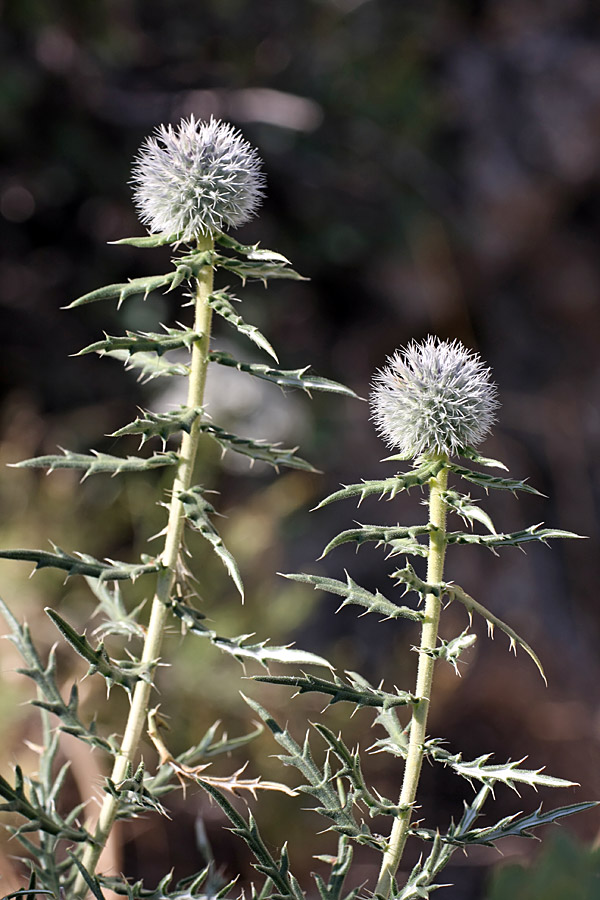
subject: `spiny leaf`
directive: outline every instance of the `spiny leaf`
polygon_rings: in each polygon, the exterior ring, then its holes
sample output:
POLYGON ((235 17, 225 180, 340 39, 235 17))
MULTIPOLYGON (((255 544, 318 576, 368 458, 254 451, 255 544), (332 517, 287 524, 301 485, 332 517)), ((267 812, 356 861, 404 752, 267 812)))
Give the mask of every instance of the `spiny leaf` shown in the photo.
POLYGON ((412 487, 422 486, 432 478, 437 476, 446 463, 442 460, 425 462, 410 472, 400 473, 393 477, 381 480, 365 481, 357 484, 347 485, 322 500, 315 509, 319 509, 333 502, 358 496, 360 498, 359 504, 367 497, 378 493, 381 499, 387 495, 392 499, 399 493, 405 490, 409 491, 412 487))
POLYGON ((47 710, 59 717, 61 730, 71 734, 93 746, 97 746, 106 751, 113 752, 110 743, 96 734, 93 721, 88 727, 79 719, 78 704, 78 689, 76 683, 72 687, 69 702, 65 703, 56 682, 56 656, 54 647, 49 653, 47 664, 44 666, 33 642, 27 624, 21 625, 4 602, 0 598, 0 609, 11 630, 9 638, 15 646, 26 664, 26 668, 19 668, 19 673, 31 678, 36 684, 43 699, 31 700, 32 704, 47 710))
POLYGON ((270 662, 276 662, 281 664, 310 665, 322 666, 331 669, 331 665, 325 658, 289 645, 283 646, 269 646, 267 640, 253 644, 246 643, 252 635, 243 635, 233 638, 225 638, 211 631, 209 635, 212 643, 220 649, 232 655, 242 663, 249 659, 253 659, 267 669, 270 662))
POLYGON ((349 684, 345 682, 336 675, 333 682, 310 675, 294 676, 253 676, 256 681, 293 687, 297 689, 300 694, 311 692, 316 692, 331 696, 330 705, 344 701, 354 703, 358 708, 365 707, 380 707, 385 709, 409 705, 415 702, 415 698, 411 694, 397 689, 395 694, 389 693, 382 690, 373 688, 364 678, 353 672, 346 672, 349 684))
POLYGON ((422 548, 417 539, 421 535, 430 534, 430 525, 404 527, 398 526, 391 527, 374 525, 361 525, 356 529, 350 529, 339 534, 330 541, 321 554, 321 559, 332 550, 345 543, 354 542, 359 546, 364 543, 374 540, 378 546, 384 545, 393 546, 398 542, 402 542, 402 552, 421 556, 427 553, 426 548, 422 548))
POLYGON ((149 682, 153 665, 144 665, 135 661, 115 661, 109 657, 102 643, 94 650, 84 633, 80 634, 56 612, 52 609, 47 607, 45 611, 65 639, 78 654, 90 664, 89 675, 97 672, 103 676, 109 686, 113 683, 119 684, 130 693, 140 679, 149 682))
POLYGON ((486 467, 498 468, 507 471, 509 470, 506 465, 500 461, 482 456, 474 448, 466 447, 459 451, 458 455, 474 462, 479 465, 486 467))
POLYGON ((422 597, 428 594, 432 594, 439 598, 446 596, 451 600, 458 600, 467 608, 470 617, 475 611, 488 622, 488 631, 492 636, 494 625, 506 633, 510 640, 511 648, 515 649, 517 644, 523 648, 533 660, 545 681, 545 676, 541 662, 531 647, 514 630, 466 593, 460 586, 443 582, 438 585, 431 585, 419 578, 411 566, 407 565, 404 569, 398 570, 392 574, 392 578, 406 585, 407 589, 415 591, 422 597))
POLYGON ((161 233, 138 237, 125 238, 109 242, 109 244, 116 245, 126 245, 138 248, 154 248, 170 244, 176 244, 180 239, 178 234, 169 234, 161 233))
POLYGON ((412 590, 419 594, 422 599, 428 594, 432 594, 439 598, 442 596, 442 589, 440 585, 431 585, 421 579, 409 563, 402 569, 396 570, 390 577, 406 586, 405 593, 412 590))
POLYGON ((361 843, 381 849, 381 841, 373 835, 364 823, 359 826, 352 813, 353 797, 348 797, 343 803, 338 794, 331 784, 331 771, 327 760, 322 771, 314 762, 307 739, 301 749, 287 729, 282 729, 267 711, 254 701, 242 694, 243 698, 265 723, 272 732, 276 741, 287 753, 278 757, 286 765, 291 765, 299 770, 307 783, 296 788, 315 797, 320 805, 313 810, 333 820, 335 824, 334 830, 342 834, 346 834, 361 843))
POLYGON ((263 257, 241 259, 215 254, 214 265, 232 272, 240 278, 244 285, 247 280, 254 281, 262 281, 265 286, 269 279, 308 280, 290 267, 287 261, 283 262, 276 258, 267 256, 263 257))
POLYGON ((312 585, 315 590, 320 590, 340 596, 344 598, 340 608, 346 605, 353 604, 363 607, 368 612, 379 614, 386 618, 406 618, 418 622, 423 621, 424 613, 405 606, 400 606, 390 601, 377 590, 374 594, 357 584, 346 571, 346 583, 333 579, 315 575, 299 574, 283 574, 284 578, 312 585))
POLYGON ((109 473, 113 476, 126 472, 135 472, 151 470, 160 467, 176 465, 180 461, 176 452, 157 453, 148 458, 140 458, 135 456, 121 457, 113 456, 92 450, 90 454, 77 453, 61 448, 62 455, 48 455, 26 460, 10 465, 17 468, 47 468, 49 472, 59 469, 77 469, 85 471, 82 480, 94 474, 109 473))
POLYGON ((101 624, 94 629, 94 635, 102 635, 115 634, 124 636, 128 639, 134 637, 144 640, 146 635, 146 630, 139 622, 139 615, 146 601, 142 601, 134 610, 128 610, 122 598, 121 589, 117 581, 113 583, 111 588, 107 583, 94 578, 86 578, 89 588, 99 601, 94 613, 94 617, 102 612, 103 618, 101 624))
POLYGON ((297 448, 287 449, 277 445, 238 436, 210 423, 202 422, 199 427, 202 432, 208 434, 216 440, 224 450, 230 450, 246 456, 253 460, 257 460, 268 463, 276 469, 281 465, 309 472, 319 472, 310 463, 295 455, 297 448))
MULTIPOLYGON (((569 815, 587 810, 596 807, 599 802, 583 802, 554 809, 547 812, 542 812, 542 804, 532 813, 527 815, 515 814, 504 818, 494 825, 453 834, 452 830, 441 839, 460 846, 479 844, 490 846, 500 838, 509 836, 534 837, 529 830, 544 825, 554 823, 559 819, 569 815)), ((427 837, 425 830, 419 830, 419 835, 427 837)))
POLYGON ((133 295, 142 294, 145 300, 152 291, 172 285, 177 272, 171 272, 163 275, 148 276, 132 279, 125 283, 116 283, 99 288, 86 294, 75 300, 64 308, 69 309, 97 301, 109 299, 118 299, 118 307, 126 299, 133 295))
POLYGON ((243 601, 244 595, 244 590, 238 567, 234 558, 225 546, 220 536, 209 519, 209 515, 215 514, 215 508, 205 499, 202 486, 195 486, 179 494, 178 498, 182 502, 185 516, 190 526, 209 542, 225 566, 237 589, 243 601))
POLYGON ((243 256, 250 259, 275 261, 280 263, 289 264, 290 262, 286 257, 279 253, 266 249, 260 249, 259 244, 249 245, 244 245, 239 242, 228 234, 221 233, 215 236, 215 241, 226 248, 231 249, 243 256))
POLYGON ((203 622, 204 615, 194 608, 183 603, 178 598, 172 598, 169 603, 169 607, 183 623, 185 629, 199 636, 209 639, 211 643, 219 649, 233 656, 243 665, 249 660, 254 660, 268 671, 270 662, 285 664, 322 666, 332 669, 331 665, 325 658, 309 652, 301 650, 290 645, 278 646, 270 646, 267 640, 251 643, 252 634, 239 635, 232 638, 225 637, 206 627, 203 622))
POLYGON ((457 600, 465 606, 470 613, 475 612, 482 616, 488 623, 488 632, 493 636, 493 629, 496 625, 509 637, 511 649, 515 649, 516 645, 522 647, 535 663, 543 679, 547 683, 546 677, 541 663, 537 655, 526 641, 521 638, 512 628, 497 617, 463 590, 459 585, 443 584, 442 589, 443 593, 448 596, 450 600, 457 600))
POLYGON ((54 552, 40 550, 18 549, 0 551, 0 558, 34 562, 36 566, 35 570, 50 567, 58 568, 67 571, 67 577, 78 574, 93 577, 105 581, 130 579, 134 581, 141 575, 159 571, 163 565, 157 560, 142 554, 142 563, 132 564, 115 561, 102 562, 87 554, 70 555, 53 544, 54 552))
POLYGON ((305 900, 303 895, 289 875, 286 857, 278 864, 269 852, 259 832, 255 821, 250 813, 248 823, 216 787, 198 778, 198 783, 217 803, 233 825, 232 832, 240 837, 246 842, 257 861, 253 866, 272 881, 274 886, 278 892, 276 896, 293 900, 305 900))
POLYGON ((283 388, 285 387, 298 388, 308 393, 312 390, 317 390, 334 393, 356 398, 358 397, 350 388, 331 380, 321 377, 307 374, 308 367, 295 370, 285 370, 271 367, 261 364, 251 364, 240 362, 228 353, 223 351, 214 351, 209 354, 209 360, 222 365, 235 368, 243 372, 278 385, 283 388))
POLYGON ((368 808, 371 816, 379 815, 398 816, 403 807, 379 795, 377 796, 368 789, 361 768, 360 752, 358 746, 353 752, 348 748, 340 736, 335 734, 323 724, 315 723, 314 727, 325 740, 342 765, 335 774, 336 779, 347 778, 353 789, 355 803, 364 803, 368 808))
POLYGON ((239 299, 225 291, 219 291, 211 294, 208 298, 208 304, 217 314, 223 318, 240 332, 251 340, 259 347, 266 352, 278 363, 278 359, 276 354, 269 341, 265 338, 257 327, 246 323, 240 315, 236 313, 231 301, 239 299))
POLYGON ((164 446, 171 435, 181 431, 191 433, 193 423, 204 412, 201 407, 192 408, 181 405, 178 409, 163 413, 156 413, 149 411, 143 411, 143 415, 131 423, 112 433, 110 437, 119 437, 131 434, 142 434, 141 445, 153 437, 159 437, 162 441, 164 446))
POLYGON ((449 640, 440 639, 440 643, 434 649, 412 648, 435 659, 442 659, 452 665, 457 675, 461 675, 458 668, 458 662, 461 655, 464 651, 474 644, 477 638, 475 634, 469 633, 465 630, 458 636, 449 640))
POLYGON ((470 522, 472 526, 475 521, 479 522, 493 534, 497 533, 492 521, 487 512, 477 505, 476 501, 472 500, 469 494, 465 495, 455 491, 443 491, 442 498, 449 508, 458 514, 466 522, 470 522))
POLYGON ((17 830, 25 832, 34 831, 42 831, 58 837, 77 842, 90 840, 90 836, 84 829, 71 827, 55 813, 51 816, 26 796, 22 771, 18 765, 15 769, 15 787, 0 775, 0 796, 7 801, 0 804, 0 811, 17 813, 28 821, 17 830))
POLYGON ((514 493, 519 490, 540 496, 543 496, 543 494, 523 480, 516 480, 488 475, 487 473, 481 473, 449 462, 449 468, 456 474, 466 480, 476 484, 486 489, 498 489, 510 491, 514 493))
MULTIPOLYGON (((313 874, 321 900, 342 900, 342 893, 345 879, 350 869, 353 855, 353 850, 346 836, 341 835, 338 840, 337 857, 319 856, 318 859, 331 865, 331 872, 327 884, 317 872, 313 874)), ((353 900, 358 892, 358 888, 354 888, 343 900, 353 900)))
POLYGON ((487 547, 494 552, 496 547, 511 546, 520 546, 526 543, 537 541, 545 543, 550 539, 557 538, 580 538, 583 537, 572 532, 556 529, 544 529, 539 523, 517 532, 486 535, 480 535, 472 533, 450 532, 446 534, 446 539, 449 544, 479 544, 487 547))
POLYGON ((428 741, 425 746, 426 752, 431 759, 449 766, 458 774, 470 781, 479 781, 492 787, 498 782, 505 784, 516 791, 515 783, 525 784, 535 788, 539 786, 562 788, 577 786, 574 782, 544 774, 542 769, 530 770, 519 768, 524 759, 516 761, 509 761, 503 764, 487 764, 493 754, 485 754, 471 761, 463 760, 461 753, 453 754, 438 746, 432 741, 428 741))
POLYGON ((181 363, 173 363, 152 353, 137 353, 132 356, 128 351, 117 350, 113 351, 107 351, 104 355, 114 358, 124 363, 127 370, 135 369, 139 370, 138 380, 145 383, 159 377, 188 377, 190 369, 188 365, 181 363))
MULTIPOLYGON (((438 833, 433 839, 433 846, 429 856, 425 861, 420 860, 413 868, 404 886, 399 890, 393 881, 390 896, 392 900, 429 900, 431 893, 437 889, 452 886, 448 884, 433 884, 433 880, 447 864, 455 848, 443 843, 438 833)), ((378 899, 381 895, 375 895, 378 899)))
POLYGON ((130 355, 142 352, 147 353, 156 353, 159 357, 168 352, 185 348, 189 350, 195 342, 202 338, 202 334, 191 329, 183 327, 177 328, 163 326, 165 333, 127 331, 125 336, 112 336, 105 333, 105 340, 95 342, 82 349, 75 355, 80 356, 94 352, 101 355, 118 351, 123 351, 130 355))

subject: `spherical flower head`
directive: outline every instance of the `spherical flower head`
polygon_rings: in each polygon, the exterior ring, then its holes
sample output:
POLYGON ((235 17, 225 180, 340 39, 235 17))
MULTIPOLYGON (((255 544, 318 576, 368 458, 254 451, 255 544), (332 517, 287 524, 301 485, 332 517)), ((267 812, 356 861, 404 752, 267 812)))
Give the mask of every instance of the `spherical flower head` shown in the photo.
POLYGON ((209 122, 196 121, 192 116, 175 127, 160 125, 153 137, 147 138, 136 157, 133 171, 134 199, 141 221, 151 232, 177 235, 179 240, 189 242, 200 235, 213 235, 224 230, 226 226, 240 226, 252 218, 261 202, 265 180, 261 170, 261 161, 255 149, 229 124, 211 118, 209 122))
POLYGON ((496 388, 490 379, 491 371, 485 367, 478 354, 468 350, 458 341, 444 341, 430 336, 422 343, 412 343, 388 359, 388 365, 376 374, 371 397, 372 418, 382 439, 406 458, 446 455, 450 456, 467 447, 473 447, 482 441, 492 426, 498 406, 496 388))

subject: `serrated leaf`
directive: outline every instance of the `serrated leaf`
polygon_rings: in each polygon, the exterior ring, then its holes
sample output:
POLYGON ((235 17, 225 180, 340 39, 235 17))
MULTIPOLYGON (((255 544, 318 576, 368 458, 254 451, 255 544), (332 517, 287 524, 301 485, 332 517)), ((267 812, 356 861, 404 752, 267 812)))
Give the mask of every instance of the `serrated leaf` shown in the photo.
POLYGON ((353 604, 363 607, 366 611, 382 615, 385 618, 405 618, 418 622, 423 621, 424 613, 405 606, 400 606, 390 601, 377 590, 374 594, 357 584, 346 571, 346 583, 333 579, 315 575, 299 574, 280 574, 287 579, 312 585, 314 589, 337 595, 343 598, 340 608, 346 605, 353 604))
POLYGON ((198 778, 197 782, 217 803, 233 825, 232 832, 244 840, 253 854, 257 862, 252 865, 267 878, 271 880, 277 893, 270 896, 292 900, 304 900, 304 895, 297 886, 296 880, 290 875, 285 857, 278 864, 271 855, 263 841, 253 816, 249 814, 248 823, 243 817, 219 790, 208 782, 198 778))
POLYGON ((238 436, 210 423, 203 422, 199 427, 202 432, 210 435, 220 444, 224 451, 229 450, 259 461, 267 463, 277 469, 280 465, 314 473, 319 472, 310 463, 296 455, 296 448, 284 448, 277 445, 238 436))
POLYGON ((443 491, 442 498, 449 508, 460 516, 466 522, 470 522, 472 526, 476 521, 482 524, 491 534, 497 534, 494 524, 487 512, 477 505, 477 502, 471 499, 470 495, 465 495, 455 491, 443 491))
POLYGON ((214 645, 231 654, 242 663, 248 659, 253 659, 267 669, 270 662, 276 662, 281 664, 310 665, 322 666, 332 669, 331 664, 324 658, 315 654, 294 647, 290 645, 282 646, 270 646, 267 641, 258 642, 254 644, 247 643, 252 635, 243 635, 233 638, 225 638, 211 631, 208 635, 214 645))
POLYGON ((494 489, 507 490, 514 493, 521 491, 541 496, 544 496, 538 490, 523 480, 516 480, 489 475, 486 473, 481 473, 452 463, 448 463, 450 469, 456 474, 468 481, 476 484, 486 489, 494 489))
POLYGON ((364 803, 367 807, 371 816, 384 815, 397 817, 403 808, 397 804, 370 791, 364 779, 361 766, 360 751, 357 746, 354 751, 349 749, 342 739, 341 735, 337 735, 324 725, 320 723, 314 723, 315 728, 328 744, 329 748, 342 764, 335 774, 336 780, 347 778, 353 790, 355 804, 364 803))
POLYGON ((281 728, 269 713, 255 701, 242 694, 243 699, 253 709, 272 732, 276 741, 285 751, 285 755, 278 756, 285 765, 291 765, 298 769, 307 783, 297 789, 315 797, 320 805, 313 810, 333 820, 335 824, 334 829, 339 833, 348 835, 359 842, 381 849, 381 840, 373 835, 364 823, 358 825, 352 813, 353 798, 349 797, 342 803, 338 793, 331 784, 331 771, 327 760, 322 771, 314 762, 307 739, 301 749, 287 729, 281 728))
POLYGON ((465 630, 458 636, 449 640, 440 639, 439 643, 434 649, 412 648, 434 659, 441 659, 452 665, 457 675, 461 675, 458 668, 458 662, 461 655, 464 651, 474 644, 478 636, 465 630))
POLYGON ((102 354, 123 362, 126 370, 139 370, 138 380, 145 383, 159 377, 188 377, 191 367, 182 363, 174 363, 153 353, 137 353, 133 356, 126 351, 114 350, 102 354))
POLYGON ((125 238, 109 242, 108 243, 112 245, 126 245, 138 248, 154 248, 179 242, 180 238, 179 234, 170 234, 160 233, 137 237, 125 238))
MULTIPOLYGON (((342 893, 345 879, 350 869, 353 855, 353 849, 345 836, 340 836, 338 840, 337 857, 315 857, 321 861, 328 863, 331 867, 331 872, 327 884, 317 872, 313 874, 321 900, 342 900, 342 893)), ((358 892, 358 888, 354 888, 343 900, 354 900, 358 892)))
POLYGON ((363 481, 357 484, 347 485, 322 500, 315 509, 319 509, 333 502, 359 496, 359 506, 366 497, 379 493, 381 499, 387 495, 390 500, 403 490, 409 491, 413 487, 422 486, 432 478, 437 476, 446 463, 442 460, 425 462, 410 472, 400 473, 393 477, 380 480, 363 481))
POLYGON ((140 458, 135 456, 119 457, 109 455, 92 450, 90 454, 81 454, 60 448, 63 455, 47 455, 26 460, 9 465, 16 468, 47 468, 49 472, 59 469, 73 469, 86 470, 82 480, 94 474, 109 474, 113 476, 126 472, 135 472, 151 470, 160 467, 176 465, 180 459, 176 452, 157 453, 147 458, 140 458))
POLYGON ((244 589, 237 563, 232 555, 225 546, 222 539, 210 520, 209 516, 215 514, 215 509, 204 496, 202 486, 195 486, 177 496, 182 503, 185 517, 190 526, 209 542, 227 570, 243 601, 244 597, 244 589))
POLYGON ((253 245, 246 245, 242 244, 227 234, 222 233, 215 236, 215 242, 228 249, 232 249, 241 255, 250 259, 260 259, 276 261, 282 263, 289 264, 290 262, 286 257, 279 253, 266 249, 260 249, 258 243, 253 245))
POLYGON ((269 279, 309 280, 290 267, 287 261, 283 262, 272 254, 258 255, 257 259, 255 251, 255 258, 238 259, 218 254, 214 255, 214 265, 227 270, 238 276, 244 285, 247 280, 254 281, 262 281, 265 285, 269 279))
POLYGON ((555 823, 558 819, 596 807, 599 803, 595 801, 574 804, 554 809, 547 812, 542 812, 542 804, 532 813, 527 815, 515 814, 504 818, 494 825, 484 828, 473 829, 454 835, 450 832, 442 839, 463 846, 476 844, 491 845, 500 838, 509 836, 528 837, 534 837, 529 830, 543 825, 555 823))
POLYGON ((31 678, 37 686, 39 692, 38 699, 32 700, 32 704, 51 712, 59 718, 61 730, 71 734, 88 743, 111 753, 113 749, 108 742, 95 733, 94 722, 89 726, 85 725, 79 717, 77 684, 73 684, 68 703, 64 702, 56 681, 56 657, 54 648, 49 652, 47 665, 43 664, 33 642, 27 624, 21 625, 4 602, 0 598, 0 609, 11 631, 9 638, 15 646, 26 664, 26 668, 19 668, 19 673, 31 678))
POLYGON ((220 316, 272 357, 278 364, 278 358, 269 341, 265 338, 257 327, 246 323, 240 315, 236 313, 231 301, 239 299, 233 296, 226 291, 220 291, 212 293, 207 300, 210 307, 220 316))
POLYGON ((132 434, 142 434, 141 445, 153 437, 159 437, 162 441, 164 446, 171 435, 180 432, 191 433, 193 423, 202 415, 203 411, 202 407, 192 408, 181 406, 179 408, 165 413, 156 413, 149 411, 143 411, 143 415, 131 423, 112 433, 110 437, 120 437, 132 434))
POLYGON ((466 447, 459 451, 458 455, 462 457, 470 460, 482 466, 487 467, 497 468, 508 471, 508 469, 506 465, 500 461, 482 456, 474 448, 466 447))
POLYGON ((35 570, 52 567, 67 571, 67 577, 78 574, 98 578, 104 581, 123 580, 128 579, 135 581, 137 577, 145 574, 157 572, 163 567, 160 561, 142 555, 142 563, 132 564, 115 561, 102 562, 87 554, 70 555, 53 544, 54 552, 26 549, 0 550, 0 558, 33 562, 37 565, 35 570))
POLYGON ((132 296, 142 294, 145 300, 152 291, 172 285, 177 273, 171 272, 163 275, 148 276, 132 279, 127 282, 108 285, 94 290, 69 303, 64 309, 70 309, 98 301, 110 299, 117 299, 119 308, 124 300, 132 296))
POLYGON ((80 356, 94 352, 100 355, 123 351, 130 355, 141 353, 155 353, 159 356, 171 351, 182 349, 190 349, 196 341, 202 340, 203 334, 182 326, 178 328, 163 326, 165 333, 127 331, 124 336, 112 336, 105 333, 105 340, 95 342, 82 349, 75 355, 80 356))
POLYGON ((574 782, 544 774, 543 769, 529 770, 520 767, 524 759, 513 761, 509 761, 503 764, 489 764, 492 754, 485 754, 471 761, 463 760, 461 753, 453 754, 429 741, 425 747, 427 755, 432 759, 450 767, 459 775, 470 781, 474 780, 493 787, 498 781, 516 790, 515 784, 525 784, 535 788, 540 787, 548 787, 563 788, 577 786, 574 782))
POLYGON ((482 616, 488 623, 488 632, 493 636, 493 628, 498 627, 509 637, 511 649, 515 649, 516 645, 522 647, 535 663, 543 679, 547 683, 546 677, 541 663, 537 655, 527 642, 523 639, 510 627, 464 591, 460 586, 451 584, 441 584, 442 592, 452 600, 457 600, 465 606, 470 613, 475 612, 482 616))
POLYGON ((452 886, 448 884, 434 884, 433 880, 447 864, 454 851, 455 847, 443 843, 439 833, 433 837, 433 845, 430 853, 425 862, 421 859, 413 868, 406 883, 402 888, 398 889, 393 881, 390 896, 392 900, 429 900, 431 893, 437 889, 452 886))
POLYGON ((394 546, 398 542, 402 542, 403 552, 423 556, 422 549, 417 540, 419 536, 430 534, 430 525, 404 527, 396 526, 361 525, 356 529, 350 529, 339 534, 330 541, 321 554, 321 559, 332 550, 345 543, 354 542, 359 546, 364 543, 372 541, 376 542, 377 546, 394 546))
POLYGON ((214 351, 209 354, 209 361, 237 369, 260 379, 268 381, 282 387, 298 388, 308 393, 312 390, 318 390, 357 398, 356 394, 349 388, 334 381, 318 376, 307 374, 308 367, 295 370, 285 370, 271 367, 261 364, 249 364, 238 361, 229 353, 222 351, 214 351))
POLYGON ((580 538, 583 537, 572 532, 556 529, 544 529, 539 523, 517 532, 486 535, 480 535, 472 533, 450 532, 446 533, 446 539, 449 544, 479 544, 487 547, 493 551, 498 547, 509 546, 519 546, 523 544, 538 541, 545 543, 550 539, 559 538, 580 538))
POLYGON ((4 798, 6 802, 0 804, 0 811, 17 813, 28 821, 13 833, 36 831, 41 831, 70 841, 79 842, 90 840, 90 835, 84 829, 71 827, 55 813, 52 817, 43 809, 35 805, 35 798, 28 798, 25 792, 23 773, 20 767, 15 766, 15 783, 14 787, 0 775, 0 797, 4 798))
POLYGON ((331 697, 330 705, 339 702, 349 702, 355 704, 357 708, 366 707, 372 707, 388 709, 398 706, 405 706, 414 703, 415 699, 411 694, 397 689, 395 694, 389 693, 382 690, 373 688, 365 679, 352 672, 346 672, 349 684, 336 675, 333 682, 310 675, 294 676, 252 676, 256 681, 293 687, 301 694, 311 692, 321 693, 331 697))
POLYGON ((45 612, 71 647, 84 659, 91 665, 88 674, 100 673, 110 686, 114 682, 131 692, 138 681, 143 680, 149 682, 154 665, 143 665, 135 661, 115 661, 109 657, 102 643, 96 649, 92 647, 84 633, 80 634, 53 609, 46 607, 45 612))

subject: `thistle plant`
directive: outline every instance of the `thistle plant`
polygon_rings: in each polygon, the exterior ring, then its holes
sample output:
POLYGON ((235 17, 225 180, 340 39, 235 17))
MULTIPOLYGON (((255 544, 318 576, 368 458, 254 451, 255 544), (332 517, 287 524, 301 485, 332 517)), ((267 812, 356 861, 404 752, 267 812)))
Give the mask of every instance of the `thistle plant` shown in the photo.
POLYGON ((285 388, 353 395, 346 387, 301 369, 283 370, 268 339, 237 312, 237 294, 228 286, 215 287, 214 276, 266 283, 273 279, 300 279, 282 254, 237 242, 223 230, 246 222, 257 211, 265 184, 258 153, 229 125, 217 121, 197 122, 193 117, 176 127, 161 127, 142 147, 134 165, 135 202, 150 235, 115 242, 141 248, 172 247, 172 270, 95 289, 71 303, 68 309, 105 300, 123 301, 161 291, 174 301, 179 288, 187 307, 193 307, 193 321, 156 332, 135 332, 105 337, 80 351, 119 360, 146 379, 184 376, 187 380, 187 403, 164 413, 145 411, 113 434, 115 438, 139 436, 140 452, 132 456, 66 451, 17 463, 17 467, 80 470, 84 479, 93 475, 124 475, 168 466, 174 474, 164 505, 168 508, 162 551, 133 561, 99 560, 80 550, 11 549, 0 551, 0 558, 33 562, 37 569, 53 567, 66 572, 66 577, 85 576, 98 601, 99 643, 81 633, 53 608, 45 610, 60 635, 89 666, 89 673, 125 690, 131 702, 121 738, 100 733, 79 706, 77 683, 66 700, 57 684, 55 650, 44 660, 29 631, 3 603, 2 610, 25 666, 20 671, 35 682, 44 735, 38 776, 26 778, 18 767, 12 779, 0 777, 1 810, 17 814, 20 822, 9 829, 23 847, 31 876, 28 891, 50 892, 56 897, 102 897, 102 883, 129 897, 187 898, 218 895, 224 884, 213 867, 204 868, 182 885, 171 887, 168 874, 157 889, 132 884, 124 877, 104 878, 97 866, 115 821, 163 809, 164 797, 187 780, 201 780, 213 790, 250 792, 281 787, 236 773, 217 778, 204 771, 213 758, 244 745, 257 731, 232 739, 220 738, 215 724, 198 744, 175 759, 166 746, 153 689, 162 647, 165 631, 174 625, 242 661, 327 665, 321 657, 289 647, 271 646, 265 639, 254 642, 247 636, 223 636, 208 627, 195 601, 196 587, 186 556, 185 533, 189 528, 204 537, 226 568, 234 591, 243 596, 242 574, 216 528, 204 480, 194 472, 199 442, 214 441, 223 449, 272 465, 314 471, 294 450, 231 433, 211 420, 203 402, 208 366, 225 366, 285 388), (69 733, 102 754, 107 768, 100 814, 95 822, 88 797, 65 815, 63 789, 67 766, 56 769, 59 731, 69 733), (267 363, 247 363, 211 346, 212 317, 216 315, 273 360, 267 363), (148 621, 140 605, 134 608, 119 586, 143 578, 152 601, 148 621), (141 759, 140 742, 147 732, 158 753, 153 761, 141 759))
MULTIPOLYGON (((526 481, 488 473, 487 468, 505 470, 503 463, 481 456, 476 448, 490 431, 498 408, 496 389, 480 357, 459 344, 431 337, 397 352, 376 376, 371 397, 372 417, 382 437, 395 452, 387 461, 412 461, 412 466, 389 477, 347 485, 322 501, 318 508, 337 501, 375 496, 396 502, 400 495, 413 489, 427 491, 428 520, 412 525, 361 525, 334 536, 323 552, 323 557, 341 545, 374 542, 392 561, 403 560, 390 575, 394 587, 417 598, 411 605, 360 586, 347 573, 345 581, 314 574, 297 574, 284 576, 342 600, 341 606, 357 606, 363 614, 376 614, 389 629, 404 618, 420 629, 416 683, 404 689, 375 687, 354 670, 323 679, 310 674, 254 676, 257 681, 292 687, 300 694, 315 692, 328 698, 329 704, 347 702, 355 711, 370 710, 379 733, 364 746, 352 748, 322 721, 313 726, 327 755, 320 765, 310 730, 299 744, 290 728, 279 725, 263 707, 247 697, 249 705, 269 727, 282 750, 281 762, 298 770, 302 778, 298 790, 315 798, 314 812, 325 818, 338 837, 338 854, 318 857, 332 865, 329 880, 315 875, 321 900, 351 900, 361 889, 344 892, 344 881, 351 867, 353 843, 366 846, 379 857, 379 876, 362 894, 388 900, 417 900, 444 886, 438 878, 455 851, 477 845, 493 845, 506 836, 531 837, 533 829, 595 805, 583 802, 546 810, 540 806, 481 825, 478 820, 498 784, 518 791, 523 787, 570 788, 574 783, 522 765, 523 761, 497 763, 487 751, 471 760, 427 732, 436 667, 446 662, 457 671, 461 655, 477 638, 469 629, 474 615, 485 619, 490 635, 497 628, 506 634, 511 648, 525 650, 544 678, 543 667, 536 653, 516 631, 458 585, 444 578, 446 550, 460 544, 474 544, 494 551, 578 535, 537 525, 515 532, 498 532, 488 513, 459 486, 464 482, 487 491, 539 493, 526 481), (468 782, 468 796, 461 815, 446 828, 419 819, 419 780, 424 759, 448 769, 468 782), (365 753, 389 753, 398 767, 399 795, 385 798, 365 778, 365 753), (457 603, 466 608, 467 626, 459 635, 440 637, 440 620, 444 604, 457 603), (421 856, 408 875, 397 875, 408 839, 426 843, 421 856), (448 517, 463 519, 469 530, 448 528, 448 517), (418 568, 426 559, 426 570, 419 574, 418 568)), ((302 900, 305 894, 290 871, 285 848, 279 861, 267 854, 252 818, 247 823, 216 788, 206 785, 257 857, 257 870, 268 877, 257 896, 302 900)))

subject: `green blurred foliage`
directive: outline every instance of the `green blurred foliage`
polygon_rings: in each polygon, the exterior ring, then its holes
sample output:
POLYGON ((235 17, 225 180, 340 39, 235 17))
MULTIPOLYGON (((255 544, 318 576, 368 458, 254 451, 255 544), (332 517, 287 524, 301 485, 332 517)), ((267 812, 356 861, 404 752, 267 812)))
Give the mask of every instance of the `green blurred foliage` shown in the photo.
POLYGON ((520 865, 506 865, 493 877, 489 891, 486 895, 487 900, 597 900, 600 896, 600 849, 591 850, 579 844, 566 834, 551 838, 532 866, 526 868, 520 865))

